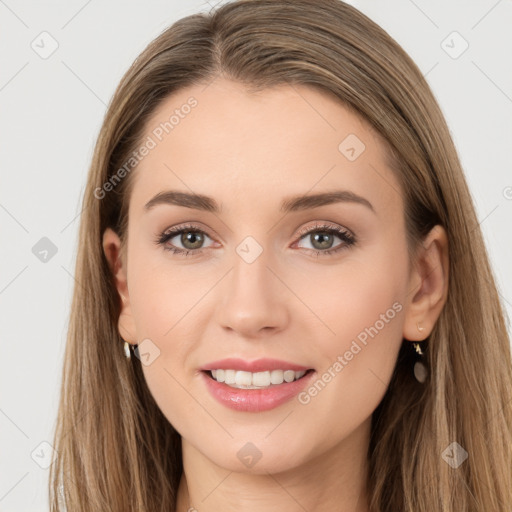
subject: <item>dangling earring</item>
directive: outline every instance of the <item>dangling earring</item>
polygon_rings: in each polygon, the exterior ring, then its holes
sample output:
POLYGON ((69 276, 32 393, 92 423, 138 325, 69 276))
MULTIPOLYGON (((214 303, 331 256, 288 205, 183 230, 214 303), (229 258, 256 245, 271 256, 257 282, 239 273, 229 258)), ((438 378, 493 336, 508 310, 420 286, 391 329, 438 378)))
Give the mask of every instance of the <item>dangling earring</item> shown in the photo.
MULTIPOLYGON (((428 373, 425 364, 420 360, 415 362, 413 370, 414 371, 414 375, 417 381, 421 383, 425 382, 428 373)), ((419 342, 414 342, 413 345, 416 351, 422 359, 423 357, 423 352, 421 349, 419 342)), ((424 327, 421 327, 418 322, 417 325, 418 331, 422 332, 424 329, 424 327)))

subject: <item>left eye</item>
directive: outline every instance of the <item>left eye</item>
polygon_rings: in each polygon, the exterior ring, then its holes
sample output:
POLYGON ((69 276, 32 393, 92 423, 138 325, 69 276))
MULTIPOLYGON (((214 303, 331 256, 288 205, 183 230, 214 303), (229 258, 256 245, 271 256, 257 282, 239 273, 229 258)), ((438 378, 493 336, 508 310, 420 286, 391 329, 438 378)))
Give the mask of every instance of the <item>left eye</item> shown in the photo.
POLYGON ((334 238, 342 238, 333 230, 317 230, 308 233, 300 238, 299 242, 303 240, 309 240, 313 246, 308 249, 317 250, 328 250, 332 249, 333 242, 334 238))
POLYGON ((308 236, 312 242, 313 248, 307 250, 311 250, 315 251, 317 256, 322 255, 327 255, 332 254, 347 248, 355 244, 356 240, 354 236, 349 231, 337 226, 333 226, 325 224, 318 224, 301 231, 299 242, 303 239, 307 239, 308 236), (341 240, 342 242, 334 247, 332 247, 333 237, 341 240))

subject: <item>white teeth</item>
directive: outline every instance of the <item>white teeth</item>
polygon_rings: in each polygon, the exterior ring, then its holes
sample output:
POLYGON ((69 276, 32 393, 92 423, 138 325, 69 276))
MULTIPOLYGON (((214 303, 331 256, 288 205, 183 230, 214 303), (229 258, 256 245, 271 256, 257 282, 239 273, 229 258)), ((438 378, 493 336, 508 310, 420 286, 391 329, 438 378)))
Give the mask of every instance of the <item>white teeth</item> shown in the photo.
POLYGON ((270 372, 270 382, 275 385, 283 383, 284 379, 284 372, 281 370, 274 370, 270 372))
POLYGON ((250 372, 242 371, 236 371, 235 378, 235 384, 238 386, 248 386, 252 385, 252 375, 250 372))
POLYGON ((286 370, 288 371, 284 371, 283 377, 286 382, 292 382, 295 378, 295 372, 291 370, 286 370))
POLYGON ((236 382, 236 371, 234 370, 225 370, 225 378, 224 382, 227 384, 235 384, 236 382))
POLYGON ((272 385, 281 385, 284 381, 288 383, 299 379, 305 375, 306 371, 280 370, 265 371, 253 373, 244 371, 218 369, 216 370, 211 370, 212 377, 219 382, 223 382, 235 388, 244 389, 259 389, 268 387, 272 385))
POLYGON ((270 385, 271 381, 270 372, 268 371, 264 371, 262 372, 257 372, 253 374, 252 375, 252 385, 256 386, 265 387, 270 385))

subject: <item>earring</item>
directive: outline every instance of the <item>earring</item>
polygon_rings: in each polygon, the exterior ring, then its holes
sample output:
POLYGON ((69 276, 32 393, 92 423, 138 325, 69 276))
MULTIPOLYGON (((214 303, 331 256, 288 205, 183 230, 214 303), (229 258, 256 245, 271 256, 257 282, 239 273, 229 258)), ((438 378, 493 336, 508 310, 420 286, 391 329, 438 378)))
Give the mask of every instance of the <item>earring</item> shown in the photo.
POLYGON ((418 361, 414 364, 413 372, 415 377, 418 382, 423 383, 424 383, 427 377, 428 372, 426 367, 422 362, 418 361))
POLYGON ((126 341, 124 341, 124 349, 125 357, 129 360, 131 359, 131 355, 130 344, 126 341))
MULTIPOLYGON (((421 360, 415 362, 413 370, 416 380, 421 383, 425 382, 428 373, 425 364, 421 360)), ((420 346, 419 342, 414 342, 413 346, 415 350, 420 357, 423 358, 423 352, 420 346)), ((420 332, 424 330, 424 326, 423 328, 418 322, 417 327, 420 332)))
POLYGON ((418 354, 421 356, 423 356, 423 351, 422 351, 419 343, 417 342, 416 342, 412 344, 418 354))

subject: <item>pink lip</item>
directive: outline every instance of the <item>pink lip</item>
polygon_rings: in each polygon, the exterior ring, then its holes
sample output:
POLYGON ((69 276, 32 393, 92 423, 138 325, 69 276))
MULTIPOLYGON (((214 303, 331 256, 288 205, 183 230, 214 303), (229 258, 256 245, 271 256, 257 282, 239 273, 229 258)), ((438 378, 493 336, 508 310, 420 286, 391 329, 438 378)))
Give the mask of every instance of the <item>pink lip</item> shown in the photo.
POLYGON ((210 376, 209 372, 202 371, 201 374, 210 393, 219 403, 231 409, 242 412, 260 412, 272 409, 290 400, 309 384, 312 378, 317 372, 311 371, 298 380, 289 383, 283 382, 283 384, 271 386, 265 389, 238 389, 216 381, 210 376))
POLYGON ((247 361, 237 358, 228 358, 209 363, 201 368, 201 370, 228 369, 247 371, 252 373, 269 370, 269 371, 278 369, 285 370, 303 371, 310 369, 310 368, 284 361, 275 359, 264 358, 251 361, 247 361))

